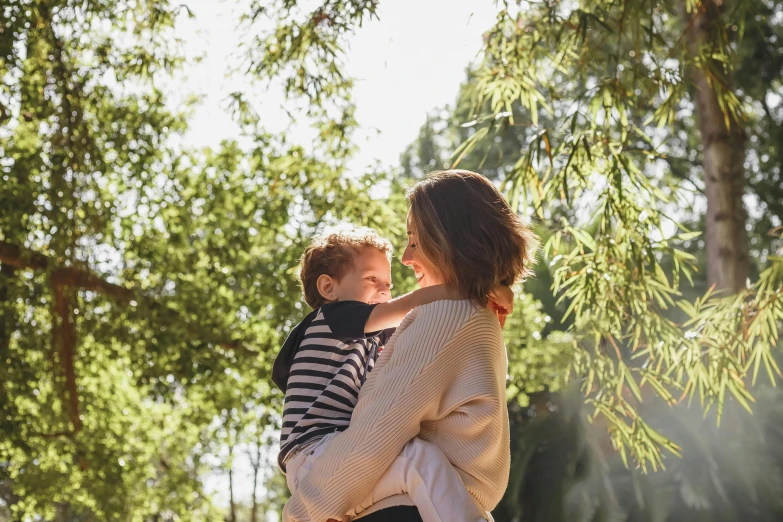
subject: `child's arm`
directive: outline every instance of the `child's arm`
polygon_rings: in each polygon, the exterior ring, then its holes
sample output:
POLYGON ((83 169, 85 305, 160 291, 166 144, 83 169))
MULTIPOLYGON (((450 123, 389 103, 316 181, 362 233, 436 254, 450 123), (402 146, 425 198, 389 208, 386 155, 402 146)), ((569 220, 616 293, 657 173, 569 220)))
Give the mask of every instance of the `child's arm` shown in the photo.
POLYGON ((365 325, 365 334, 399 326, 403 319, 413 308, 439 300, 446 300, 450 299, 457 300, 461 298, 456 291, 445 285, 434 285, 419 289, 384 303, 377 304, 370 314, 365 325))
MULTIPOLYGON (((415 290, 407 294, 384 303, 376 304, 365 325, 365 334, 399 326, 404 318, 413 308, 439 300, 457 300, 462 298, 457 291, 445 285, 435 285, 415 290)), ((490 294, 490 305, 497 314, 502 327, 504 325, 506 316, 512 313, 514 295, 510 287, 501 284, 490 294)))

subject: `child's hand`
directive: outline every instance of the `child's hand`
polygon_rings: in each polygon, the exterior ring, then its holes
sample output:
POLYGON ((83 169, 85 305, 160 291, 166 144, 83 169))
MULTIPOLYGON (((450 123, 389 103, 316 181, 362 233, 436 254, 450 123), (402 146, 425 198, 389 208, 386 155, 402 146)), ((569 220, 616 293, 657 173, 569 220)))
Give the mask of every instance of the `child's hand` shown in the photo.
POLYGON ((506 317, 513 312, 513 304, 514 294, 510 287, 506 285, 500 285, 490 293, 488 307, 496 313, 502 329, 504 326, 506 317))

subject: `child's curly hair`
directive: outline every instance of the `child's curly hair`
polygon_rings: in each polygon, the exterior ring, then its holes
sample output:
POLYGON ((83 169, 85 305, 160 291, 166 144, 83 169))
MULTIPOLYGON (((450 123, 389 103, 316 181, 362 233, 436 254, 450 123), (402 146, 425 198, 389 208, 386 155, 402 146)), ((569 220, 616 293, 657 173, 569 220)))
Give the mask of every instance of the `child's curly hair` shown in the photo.
POLYGON ((384 252, 391 260, 392 246, 388 240, 380 236, 374 229, 367 227, 351 227, 337 229, 315 236, 310 244, 305 250, 301 260, 301 267, 299 277, 307 305, 314 309, 320 308, 326 301, 318 290, 317 285, 318 278, 324 273, 339 281, 352 266, 354 257, 362 247, 372 247, 384 252))

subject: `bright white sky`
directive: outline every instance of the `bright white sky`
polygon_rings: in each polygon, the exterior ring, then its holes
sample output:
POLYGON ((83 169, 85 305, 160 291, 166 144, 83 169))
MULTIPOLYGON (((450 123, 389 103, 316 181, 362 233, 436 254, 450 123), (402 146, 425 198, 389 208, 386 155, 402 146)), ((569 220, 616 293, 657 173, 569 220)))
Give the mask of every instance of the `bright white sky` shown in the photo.
MULTIPOLYGON (((454 103, 468 63, 476 58, 481 46, 483 32, 492 27, 497 11, 492 0, 388 0, 380 5, 380 20, 369 23, 355 34, 350 41, 348 73, 358 80, 353 98, 358 106, 357 118, 363 130, 359 153, 352 167, 360 169, 377 161, 384 166, 395 165, 405 147, 415 139, 428 111, 454 103)), ((225 78, 227 66, 237 52, 240 34, 234 27, 242 0, 191 0, 186 2, 196 16, 195 20, 180 25, 181 33, 193 55, 205 52, 204 61, 187 67, 188 89, 207 96, 194 116, 186 141, 193 145, 217 145, 222 139, 236 136, 237 128, 224 108, 226 95, 242 88, 241 80, 225 78)), ((284 131, 290 119, 280 107, 284 100, 279 90, 273 89, 269 92, 256 93, 263 102, 260 112, 265 129, 276 132, 284 131)), ((293 138, 306 143, 303 134, 293 138)))
MULTIPOLYGON (((358 80, 354 95, 357 106, 357 119, 366 138, 352 167, 358 171, 377 162, 384 166, 396 165, 402 150, 416 138, 428 112, 454 102, 469 62, 476 58, 481 46, 483 32, 492 26, 497 12, 493 0, 385 0, 380 7, 380 20, 368 24, 351 38, 348 73, 358 80)), ((240 35, 235 28, 240 1, 191 0, 186 2, 197 18, 179 26, 180 36, 187 41, 189 53, 206 55, 200 63, 191 63, 186 68, 186 91, 205 95, 205 99, 194 115, 185 141, 192 146, 217 146, 222 139, 236 137, 238 130, 225 110, 225 99, 228 94, 243 87, 240 80, 226 78, 227 66, 237 51, 240 35)), ((289 125, 288 116, 279 107, 284 101, 281 93, 274 90, 256 94, 263 103, 260 112, 265 128, 275 132, 283 131, 289 125)), ((249 500, 252 483, 250 464, 240 457, 235 465, 235 495, 240 500, 249 500)), ((216 501, 228 504, 228 477, 216 475, 207 478, 207 486, 216 493, 216 501)), ((306 144, 306 134, 295 134, 290 138, 306 144)))

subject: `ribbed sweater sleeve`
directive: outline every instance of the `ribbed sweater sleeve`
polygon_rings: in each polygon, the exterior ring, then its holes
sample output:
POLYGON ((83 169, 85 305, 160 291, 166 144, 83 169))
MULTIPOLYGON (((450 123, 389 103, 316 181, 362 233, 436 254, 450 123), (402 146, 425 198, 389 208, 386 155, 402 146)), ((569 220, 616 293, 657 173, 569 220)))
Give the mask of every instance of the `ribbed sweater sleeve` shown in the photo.
POLYGON ((508 424, 504 398, 506 359, 499 326, 488 312, 479 310, 469 301, 440 301, 415 309, 405 320, 383 354, 361 394, 348 429, 331 441, 286 507, 289 520, 323 522, 330 518, 341 519, 346 512, 364 499, 407 442, 421 433, 423 424, 436 425, 442 422, 446 431, 440 435, 436 428, 429 439, 437 444, 440 436, 443 443, 441 447, 460 473, 468 489, 487 510, 492 509, 502 495, 508 479, 508 424), (453 431, 454 427, 463 430, 464 437, 453 431))

